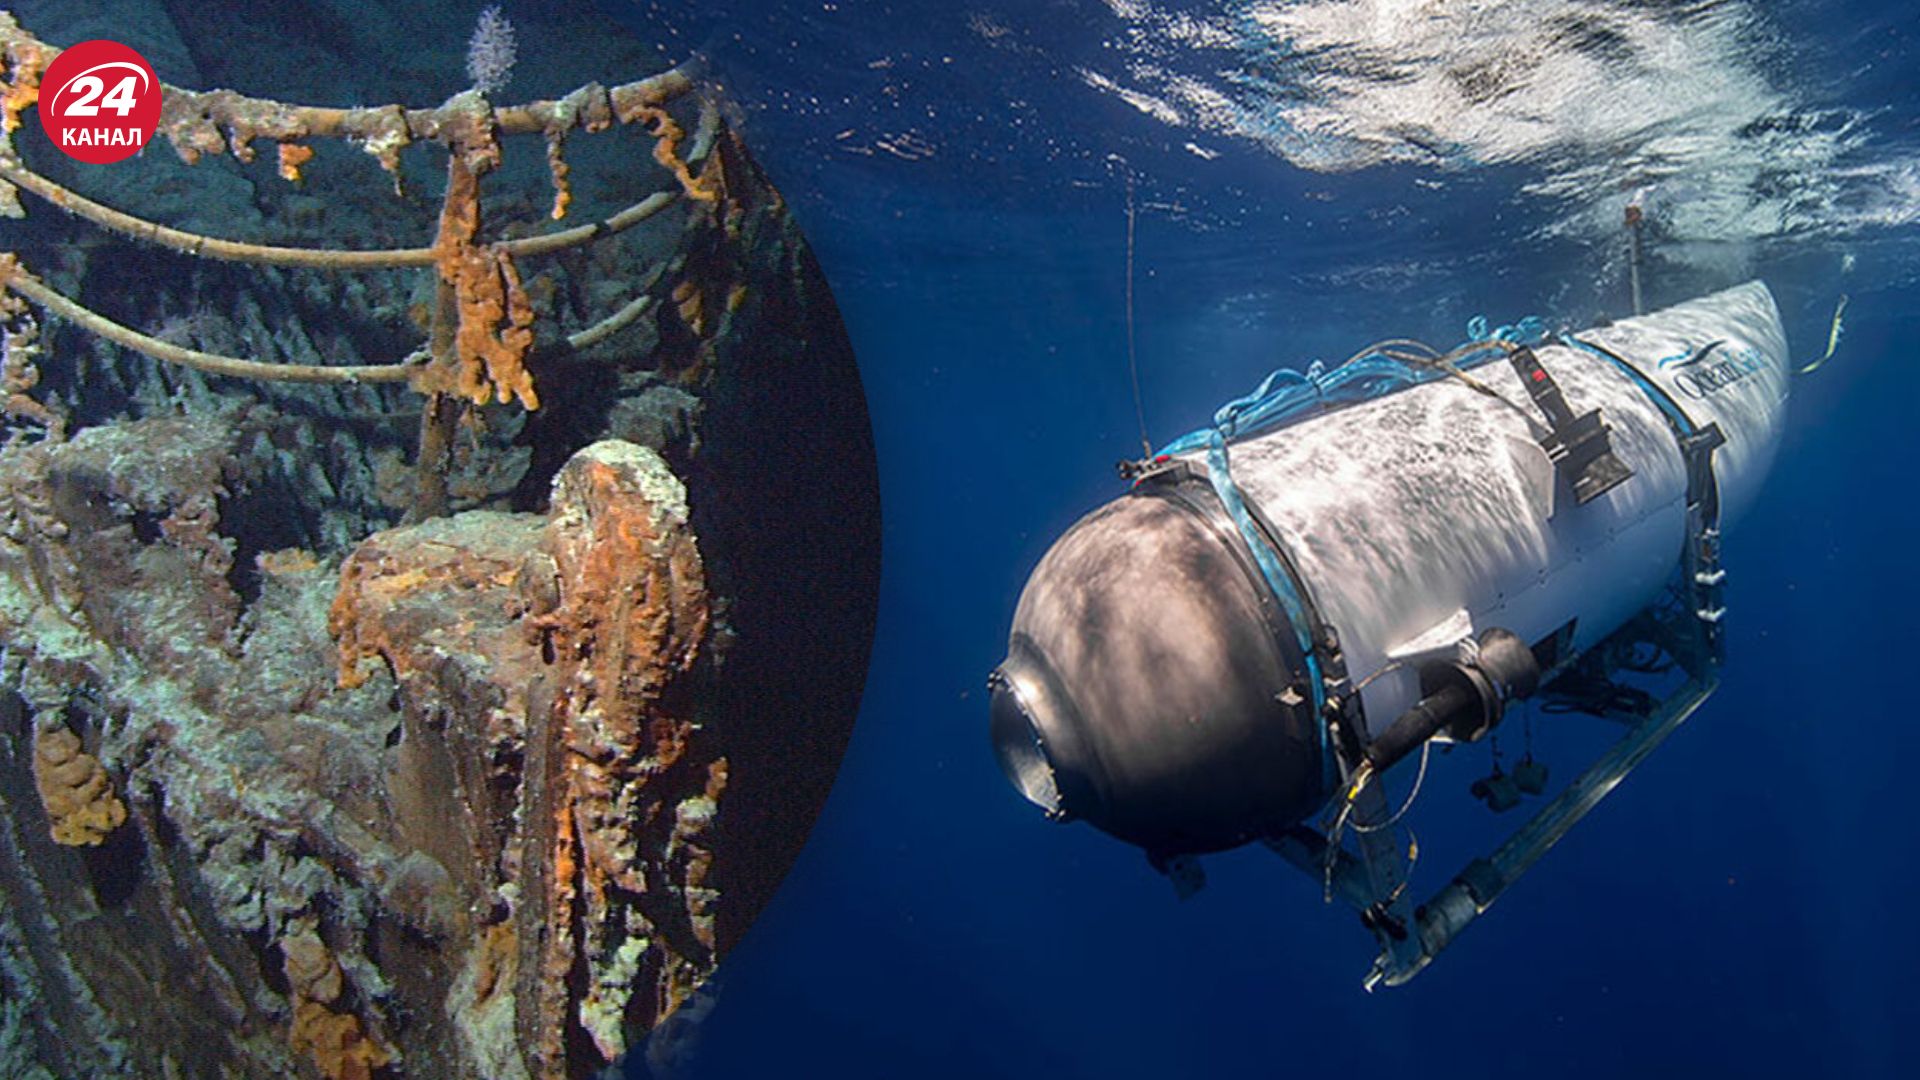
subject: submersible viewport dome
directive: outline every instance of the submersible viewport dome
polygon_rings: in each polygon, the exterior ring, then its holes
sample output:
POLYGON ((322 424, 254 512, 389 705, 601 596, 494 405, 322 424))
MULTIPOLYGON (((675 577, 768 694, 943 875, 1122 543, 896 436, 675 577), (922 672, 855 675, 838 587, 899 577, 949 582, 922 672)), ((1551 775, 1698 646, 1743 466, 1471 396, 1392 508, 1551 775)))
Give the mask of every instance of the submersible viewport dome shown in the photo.
POLYGON ((1027 587, 1006 660, 992 679, 992 735, 1003 767, 1028 798, 1056 817, 1077 818, 1154 852, 1212 851, 1236 845, 1308 814, 1324 797, 1320 740, 1310 705, 1282 700, 1304 670, 1301 655, 1232 535, 1224 514, 1174 487, 1149 496, 1119 500, 1082 519, 1049 552, 1027 587))
POLYGON ((1589 808, 1716 685, 1724 572, 1718 563, 1721 526, 1752 499, 1777 447, 1787 393, 1787 350, 1772 293, 1757 282, 1579 334, 1549 334, 1536 321, 1483 334, 1451 354, 1417 353, 1391 342, 1337 368, 1268 384, 1130 472, 1131 490, 1072 525, 1039 561, 1016 606, 1006 660, 991 676, 991 737, 1001 765, 1021 794, 1057 820, 1080 820, 1146 850, 1157 867, 1260 839, 1317 872, 1355 904, 1384 944, 1375 979, 1406 979, 1589 808), (1511 699, 1610 685, 1609 659, 1626 643, 1662 651, 1689 680, 1626 721, 1629 735, 1498 851, 1416 912, 1404 893, 1405 853, 1375 777, 1435 740, 1475 741, 1493 730, 1511 699), (1324 808, 1335 824, 1320 833, 1299 824, 1324 808), (1346 826, 1359 833, 1357 855, 1341 846, 1346 826))

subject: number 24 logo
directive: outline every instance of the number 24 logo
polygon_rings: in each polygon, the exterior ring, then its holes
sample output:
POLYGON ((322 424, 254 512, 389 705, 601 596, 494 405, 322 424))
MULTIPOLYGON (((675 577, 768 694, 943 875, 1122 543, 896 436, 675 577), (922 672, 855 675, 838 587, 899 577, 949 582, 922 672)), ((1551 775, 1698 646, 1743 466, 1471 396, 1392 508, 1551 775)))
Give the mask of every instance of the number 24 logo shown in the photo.
POLYGON ((143 85, 147 79, 146 73, 133 63, 111 62, 91 68, 72 79, 60 90, 60 96, 75 92, 79 96, 68 101, 61 113, 66 116, 97 116, 103 106, 116 112, 123 118, 129 115, 137 104, 135 87, 137 79, 143 85), (123 68, 133 72, 121 77, 109 91, 104 79, 95 73, 110 68, 123 68))

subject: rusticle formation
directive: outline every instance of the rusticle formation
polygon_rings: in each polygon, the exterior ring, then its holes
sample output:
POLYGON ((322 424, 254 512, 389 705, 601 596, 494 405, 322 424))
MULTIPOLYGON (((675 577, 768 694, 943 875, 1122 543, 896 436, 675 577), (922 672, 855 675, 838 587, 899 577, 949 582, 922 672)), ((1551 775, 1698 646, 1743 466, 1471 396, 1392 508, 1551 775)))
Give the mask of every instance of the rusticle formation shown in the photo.
MULTIPOLYGON (((437 108, 302 106, 221 90, 167 89, 160 129, 179 157, 127 163, 150 174, 112 190, 113 171, 73 175, 29 138, 39 75, 57 52, 0 12, 6 143, 0 146, 0 213, 14 217, 0 262, 0 943, 0 1074, 21 1075, 579 1078, 626 1053, 701 987, 795 856, 850 730, 877 598, 877 493, 863 399, 838 315, 785 205, 684 70, 508 106, 468 89, 437 108), (803 483, 790 441, 813 446, 837 465, 803 483)), ((554 11, 547 36, 594 43, 568 55, 574 69, 632 61, 639 52, 585 14, 554 11)), ((215 16, 132 2, 156 26, 215 16)))

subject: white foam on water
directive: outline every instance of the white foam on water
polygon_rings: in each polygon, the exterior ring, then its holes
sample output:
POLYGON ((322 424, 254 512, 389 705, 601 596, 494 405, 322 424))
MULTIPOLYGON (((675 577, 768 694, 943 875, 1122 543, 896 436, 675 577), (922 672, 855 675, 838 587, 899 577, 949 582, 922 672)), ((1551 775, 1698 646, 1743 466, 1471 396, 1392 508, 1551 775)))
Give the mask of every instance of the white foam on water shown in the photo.
POLYGON ((1441 174, 1493 165, 1522 165, 1535 171, 1519 193, 1554 208, 1539 236, 1583 239, 1618 235, 1626 202, 1640 197, 1668 242, 1662 255, 1735 270, 1765 240, 1812 235, 1829 238, 1920 223, 1920 161, 1875 144, 1870 114, 1808 106, 1786 81, 1793 53, 1755 3, 1652 5, 1615 0, 1243 0, 1207 17, 1170 11, 1150 0, 1105 0, 1126 27, 1113 44, 1119 62, 1109 72, 1081 71, 1081 80, 1169 126, 1258 145, 1303 169, 1336 173, 1392 164, 1423 166, 1441 174))

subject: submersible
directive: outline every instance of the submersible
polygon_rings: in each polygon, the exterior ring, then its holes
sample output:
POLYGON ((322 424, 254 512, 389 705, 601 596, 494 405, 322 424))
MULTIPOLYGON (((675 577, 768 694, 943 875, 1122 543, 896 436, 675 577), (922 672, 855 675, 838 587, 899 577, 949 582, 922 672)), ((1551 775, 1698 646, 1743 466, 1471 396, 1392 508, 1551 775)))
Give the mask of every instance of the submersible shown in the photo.
POLYGON ((1697 706, 1716 685, 1723 613, 1720 530, 1753 500, 1780 440, 1789 374, 1781 317, 1765 284, 1753 282, 1666 309, 1587 330, 1550 333, 1538 322, 1486 332, 1450 354, 1389 341, 1336 368, 1276 380, 1220 411, 1215 424, 1126 469, 1131 489, 1072 525, 1040 560, 1017 603, 1007 657, 990 679, 992 744, 1010 781, 1051 818, 1082 821, 1145 849, 1155 865, 1190 883, 1194 856, 1260 840, 1315 874, 1358 910, 1382 946, 1368 985, 1409 979, 1697 706), (1438 742, 1474 742, 1498 726, 1512 700, 1534 696, 1624 723, 1621 740, 1504 843, 1417 907, 1406 894, 1407 845, 1394 841, 1380 774, 1438 742))

